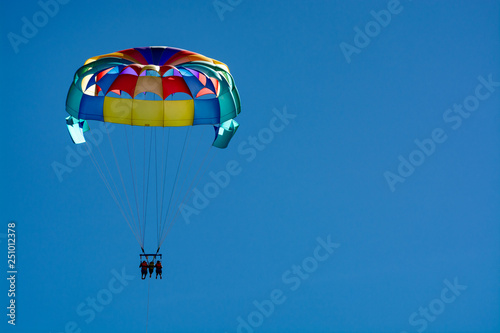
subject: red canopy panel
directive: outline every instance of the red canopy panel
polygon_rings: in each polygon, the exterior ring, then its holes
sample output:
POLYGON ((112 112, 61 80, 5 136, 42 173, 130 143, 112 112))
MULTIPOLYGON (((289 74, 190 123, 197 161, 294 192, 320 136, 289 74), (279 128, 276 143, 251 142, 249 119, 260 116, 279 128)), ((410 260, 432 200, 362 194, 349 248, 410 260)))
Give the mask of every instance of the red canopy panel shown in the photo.
POLYGON ((142 54, 138 50, 134 49, 128 49, 120 52, 135 59, 137 63, 144 64, 142 65, 147 65, 148 63, 147 61, 142 54))
POLYGON ((112 91, 119 90, 127 92, 130 96, 134 96, 135 89, 138 78, 138 76, 127 74, 120 74, 111 85, 108 91, 112 91))
POLYGON ((180 92, 185 93, 192 97, 193 97, 190 91, 190 90, 182 77, 178 76, 170 76, 166 77, 162 77, 163 94, 163 98, 165 99, 170 95, 174 93, 178 93, 180 92))

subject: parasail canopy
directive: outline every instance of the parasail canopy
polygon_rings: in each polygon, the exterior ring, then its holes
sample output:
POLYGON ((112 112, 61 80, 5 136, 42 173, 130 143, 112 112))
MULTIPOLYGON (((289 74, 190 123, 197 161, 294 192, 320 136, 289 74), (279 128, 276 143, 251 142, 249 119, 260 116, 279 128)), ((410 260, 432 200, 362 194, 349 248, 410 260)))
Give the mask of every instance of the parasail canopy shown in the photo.
MULTIPOLYGON (((181 213, 180 208, 199 179, 208 166, 204 165, 211 147, 226 148, 239 126, 234 119, 241 111, 239 94, 228 66, 221 62, 193 52, 176 48, 155 46, 129 49, 90 58, 76 71, 67 96, 66 110, 69 115, 66 120, 68 130, 74 144, 84 144, 101 178, 144 251, 146 221, 156 220, 158 250, 175 221, 181 213), (94 153, 95 148, 88 144, 86 137, 92 133, 88 121, 95 121, 107 124, 119 124, 120 129, 111 134, 106 133, 109 140, 109 149, 97 147, 98 155, 94 153), (194 125, 212 125, 215 131, 207 142, 202 133, 195 148, 189 151, 191 132, 194 125), (208 150, 202 159, 197 160, 195 154, 202 150, 204 141, 208 143, 208 150), (156 215, 152 207, 151 200, 156 208, 156 215), (184 127, 188 130, 180 133, 184 127), (99 155, 103 162, 99 164, 99 155)), ((103 126, 107 133, 109 127, 103 126)))
POLYGON ((237 128, 237 123, 233 120, 241 110, 240 100, 237 88, 227 66, 221 62, 190 51, 167 47, 144 47, 125 50, 90 58, 75 74, 67 96, 66 109, 69 115, 78 120, 95 120, 104 122, 139 126, 168 127, 202 125, 216 125, 216 136, 224 136, 224 140, 216 138, 219 148, 226 146, 235 131, 227 128, 237 128))

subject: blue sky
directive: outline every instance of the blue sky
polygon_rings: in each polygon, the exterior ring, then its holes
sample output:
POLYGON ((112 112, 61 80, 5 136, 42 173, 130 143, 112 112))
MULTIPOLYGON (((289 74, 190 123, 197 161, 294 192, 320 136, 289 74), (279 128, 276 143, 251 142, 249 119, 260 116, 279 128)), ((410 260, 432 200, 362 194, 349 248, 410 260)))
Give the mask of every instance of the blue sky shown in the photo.
POLYGON ((249 1, 70 1, 60 4, 43 23, 42 6, 36 1, 2 2, 3 60, 1 141, 3 151, 0 245, 6 251, 7 222, 17 222, 16 327, 7 324, 7 281, 2 284, 2 332, 146 332, 167 332, 499 332, 500 325, 499 128, 500 86, 499 1, 369 1, 273 1, 260 4, 249 1), (60 181, 53 167, 54 162, 64 164, 69 150, 75 149, 64 124, 66 95, 75 71, 90 57, 124 49, 152 45, 172 46, 194 51, 227 63, 241 94, 240 127, 229 148, 218 152, 199 186, 212 182, 207 173, 224 170, 229 162, 237 163, 239 173, 188 223, 176 222, 162 249, 165 267, 163 280, 141 281, 138 263, 140 249, 89 158, 84 156, 60 181), (238 148, 267 133, 277 113, 290 116, 251 160, 238 148), (372 13, 390 12, 391 20, 381 28, 372 13), (402 176, 399 158, 419 164, 402 176), (415 139, 435 148, 420 154, 415 139), (363 45, 356 31, 371 27, 363 45), (40 19, 36 33, 22 25, 40 19), (347 56, 342 50, 348 44, 358 51, 347 56), (392 187, 386 178, 389 171, 397 179, 392 187), (452 111, 466 102, 470 111, 452 111), (149 285, 149 317, 146 321, 149 285))

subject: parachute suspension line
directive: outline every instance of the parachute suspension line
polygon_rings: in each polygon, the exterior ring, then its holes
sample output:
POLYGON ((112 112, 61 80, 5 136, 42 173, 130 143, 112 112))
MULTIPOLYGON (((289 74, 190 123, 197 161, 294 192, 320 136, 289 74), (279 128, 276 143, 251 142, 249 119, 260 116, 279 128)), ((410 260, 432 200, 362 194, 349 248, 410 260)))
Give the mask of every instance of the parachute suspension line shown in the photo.
MULTIPOLYGON (((154 133, 155 133, 154 140, 155 152, 154 156, 155 160, 155 190, 156 196, 155 194, 156 212, 156 224, 158 228, 158 208, 159 204, 158 199, 159 199, 158 194, 158 161, 157 136, 157 129, 155 126, 154 133)), ((158 232, 157 234, 157 246, 158 244, 158 232)))
POLYGON ((142 246, 140 239, 137 234, 135 230, 132 227, 119 203, 116 198, 106 178, 98 164, 92 151, 88 146, 88 144, 86 141, 84 145, 87 150, 88 154, 91 158, 91 160, 99 174, 105 185, 121 212, 123 216, 130 228, 140 246, 142 246))
POLYGON ((113 154, 115 162, 115 164, 119 173, 120 178, 127 202, 129 210, 130 210, 130 216, 127 214, 132 222, 134 222, 134 227, 135 225, 136 227, 137 223, 133 217, 134 216, 131 204, 128 195, 121 171, 112 142, 107 126, 103 126, 105 127, 108 138, 113 154))
MULTIPOLYGON (((174 197, 175 197, 174 205, 174 209, 172 213, 175 211, 175 207, 178 207, 177 204, 181 196, 182 190, 188 178, 188 176, 193 165, 194 160, 197 155, 198 150, 203 137, 203 131, 200 131, 200 136, 193 154, 187 171, 186 172, 181 185, 178 192, 174 197)), ((167 215, 167 219, 168 221, 168 217, 167 215)))
MULTIPOLYGON (((139 206, 140 202, 140 197, 138 194, 140 189, 139 186, 139 171, 137 164, 137 160, 135 152, 135 142, 136 144, 134 137, 134 127, 132 126, 132 150, 133 172, 134 172, 132 175, 133 179, 137 185, 136 202, 138 220, 139 220, 139 228, 142 232, 142 222, 140 218, 139 219, 140 214, 139 206)), ((134 192, 136 192, 135 188, 134 187, 134 192)))
MULTIPOLYGON (((170 140, 170 128, 168 128, 167 145, 166 153, 165 155, 165 159, 164 161, 162 157, 163 179, 162 192, 161 198, 160 213, 160 221, 157 226, 158 247, 159 249, 160 239, 160 235, 161 225, 163 218, 163 212, 164 200, 166 184, 165 185, 166 176, 168 165, 169 142, 170 140), (163 167, 164 164, 164 169, 163 167)), ((162 151, 163 151, 163 147, 164 141, 163 139, 162 147, 162 151)), ((164 140, 164 135, 165 131, 163 131, 163 138, 164 140)))
POLYGON ((91 149, 88 147, 88 143, 86 141, 84 147, 86 148, 88 155, 90 158, 98 173, 113 199, 120 209, 121 211, 121 207, 117 201, 116 197, 104 173, 91 149))
MULTIPOLYGON (((179 207, 184 203, 193 188, 195 188, 199 183, 208 170, 218 150, 215 151, 215 152, 210 159, 207 165, 204 169, 199 178, 198 178, 198 176, 200 171, 205 163, 207 157, 210 151, 211 151, 212 145, 210 145, 206 153, 202 162, 197 171, 195 176, 191 182, 187 191, 179 207), (197 178, 199 179, 196 182, 193 187, 193 184, 197 178)), ((159 248, 166 238, 167 234, 169 233, 173 226, 180 212, 180 209, 178 209, 174 217, 170 223, 169 226, 164 234, 160 243, 160 244, 159 248)))
MULTIPOLYGON (((106 172, 107 170, 110 179, 113 184, 114 188, 114 190, 118 196, 119 202, 120 200, 120 205, 124 207, 122 208, 125 209, 125 203, 122 198, 120 194, 120 191, 118 191, 118 186, 116 186, 116 184, 112 174, 111 175, 111 171, 109 169, 108 164, 105 159, 103 153, 102 155, 101 148, 100 149, 99 145, 94 145, 96 146, 98 151, 99 151, 99 155, 100 155, 105 167, 106 167, 106 172)), ((97 162, 97 159, 94 154, 94 158, 97 162)), ((104 172, 101 168, 101 170, 104 176, 104 172)), ((108 180, 108 182, 111 188, 111 185, 108 180)), ((92 154, 94 153, 91 150, 92 154)))
POLYGON ((164 228, 165 224, 166 224, 170 209, 172 200, 172 197, 177 184, 179 172, 183 165, 184 159, 184 154, 187 144, 185 143, 189 142, 190 135, 191 133, 191 127, 190 126, 186 132, 186 134, 183 147, 181 154, 180 163, 178 164, 174 183, 172 190, 170 194, 169 203, 167 209, 166 217, 164 222, 162 222, 162 227, 160 232, 162 235, 164 228))
MULTIPOLYGON (((193 187, 194 182, 198 176, 199 172, 204 164, 208 155, 208 154, 211 150, 212 146, 210 146, 204 158, 202 163, 198 169, 195 177, 192 181, 189 188, 184 197, 183 200, 179 206, 180 207, 185 201, 193 188, 195 188, 199 183, 208 170, 212 162, 217 154, 218 150, 215 150, 215 152, 210 159, 207 165, 194 185, 193 187)), ((179 215, 180 211, 180 209, 178 209, 167 230, 164 234, 162 240, 160 244, 162 244, 168 234, 172 228, 179 215)))
MULTIPOLYGON (((187 190, 181 202, 178 207, 179 207, 184 204, 185 201, 190 193, 192 189, 197 186, 199 182, 203 177, 207 171, 217 152, 217 149, 216 151, 212 156, 209 162, 199 178, 198 177, 203 166, 206 160, 208 155, 211 151, 212 145, 210 145, 205 155, 201 164, 198 169, 187 190), (193 187, 193 184, 196 186, 193 187), (195 183, 196 180, 196 184, 195 183)), ((180 212, 180 208, 178 208, 171 222, 171 224, 173 224, 180 212)), ((167 234, 170 229, 172 228, 170 226, 167 232, 167 234)))
POLYGON ((137 160, 135 152, 135 145, 134 130, 134 126, 131 126, 132 148, 133 173, 132 174, 133 181, 135 181, 134 186, 134 191, 136 198, 136 204, 137 214, 139 222, 139 228, 142 232, 142 222, 139 216, 140 216, 140 212, 139 208, 140 200, 139 192, 138 191, 140 190, 139 185, 139 173, 137 164, 137 160), (137 191, 136 189, 135 187, 137 187, 137 191))
MULTIPOLYGON (((145 227, 146 221, 144 220, 145 212, 145 191, 146 183, 145 185, 146 169, 146 129, 147 128, 143 127, 144 134, 144 138, 143 143, 144 141, 143 154, 143 169, 142 176, 143 174, 142 190, 143 188, 142 194, 143 192, 142 199, 142 214, 141 214, 143 218, 143 228, 145 227)), ((143 236, 144 238, 144 233, 143 236)))
MULTIPOLYGON (((157 216, 156 227, 157 233, 156 231, 157 241, 157 247, 159 243, 159 222, 161 214, 158 213, 161 211, 161 199, 157 189, 157 216)), ((163 152, 164 144, 165 133, 165 129, 163 127, 161 131, 162 135, 162 143, 160 152, 163 152)), ((156 185, 160 184, 160 193, 162 190, 161 183, 163 180, 158 181, 158 175, 157 176, 156 185)), ((161 161, 162 165, 160 169, 162 172, 164 163, 163 158, 163 154, 161 154, 161 161)), ((156 155, 158 158, 158 151, 156 151, 156 155)), ((155 138, 156 140, 156 135, 155 138)), ((162 174, 163 176, 163 171, 162 174)), ((158 173, 158 169, 157 172, 158 173)))
MULTIPOLYGON (((97 144, 96 146, 103 161, 110 178, 113 183, 113 185, 117 194, 124 211, 126 211, 125 206, 126 208, 125 203, 122 198, 119 191, 112 174, 104 157, 101 150, 97 144)), ((127 212, 127 216, 134 226, 138 228, 138 227, 133 218, 132 219, 133 215, 129 217, 127 212)), ((144 245, 144 239, 141 244, 142 245, 144 245)), ((124 214, 124 212, 121 213, 124 214)), ((104 175, 104 170, 103 173, 104 175)))
POLYGON ((146 186, 145 198, 144 215, 144 224, 143 243, 144 241, 147 218, 147 207, 148 203, 149 185, 150 174, 151 162, 152 142, 153 131, 150 131, 149 155, 148 162, 148 168, 146 186))
MULTIPOLYGON (((129 162, 131 171, 131 175, 134 192, 136 207, 137 216, 138 220, 139 230, 141 230, 141 223, 139 213, 137 194, 135 183, 135 178, 133 169, 132 164, 132 160, 130 154, 130 149, 129 144, 127 131, 125 126, 125 134, 127 145, 127 149, 129 158, 129 162)), ((132 128, 132 144, 134 148, 133 141, 133 126, 132 128)), ((142 246, 143 248, 143 243, 142 246)))
MULTIPOLYGON (((175 199, 173 209, 171 212, 171 215, 178 212, 179 208, 178 203, 183 193, 187 194, 189 190, 189 188, 184 193, 183 191, 184 186, 187 180, 193 165, 194 160, 197 155, 199 148, 203 138, 203 131, 200 131, 200 136, 193 154, 187 171, 186 172, 182 183, 177 194, 176 196, 175 194, 175 199)), ((170 227, 169 225, 171 224, 173 219, 171 218, 169 219, 167 215, 166 222, 166 227, 167 231, 170 227)), ((210 144, 207 154, 210 149, 211 145, 210 144)), ((190 182, 192 183, 194 179, 190 182)), ((205 157, 206 159, 206 155, 205 153, 205 157)), ((199 167, 198 170, 199 172, 199 167)))

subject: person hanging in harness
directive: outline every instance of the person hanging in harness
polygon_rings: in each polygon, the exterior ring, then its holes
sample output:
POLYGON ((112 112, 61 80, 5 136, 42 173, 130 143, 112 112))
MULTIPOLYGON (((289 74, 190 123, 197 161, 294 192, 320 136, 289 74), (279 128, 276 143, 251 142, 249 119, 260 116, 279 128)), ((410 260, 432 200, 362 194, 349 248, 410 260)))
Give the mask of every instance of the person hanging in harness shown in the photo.
POLYGON ((148 269, 148 265, 145 259, 140 265, 139 267, 141 268, 141 276, 142 274, 141 278, 144 279, 146 278, 148 269))
POLYGON ((150 277, 151 279, 152 274, 154 271, 155 267, 154 260, 150 260, 152 261, 149 264, 149 271, 150 277))
POLYGON ((155 267, 156 267, 156 280, 158 277, 158 275, 160 275, 160 279, 162 279, 162 266, 161 261, 158 260, 155 267))

